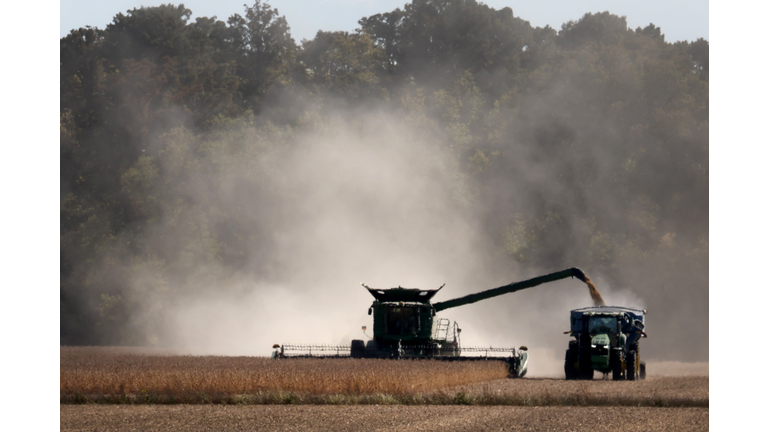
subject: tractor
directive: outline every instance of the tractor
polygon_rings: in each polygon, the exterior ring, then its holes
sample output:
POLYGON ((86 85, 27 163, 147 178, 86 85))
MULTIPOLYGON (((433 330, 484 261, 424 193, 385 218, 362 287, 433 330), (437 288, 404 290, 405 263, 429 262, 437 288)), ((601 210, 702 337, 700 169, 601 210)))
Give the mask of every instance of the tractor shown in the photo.
POLYGON ((613 380, 625 380, 646 379, 646 363, 640 360, 639 340, 648 336, 644 333, 646 311, 624 307, 608 306, 596 306, 572 310, 570 318, 571 330, 564 333, 573 336, 566 351, 564 367, 566 380, 582 379, 591 380, 594 376, 594 371, 602 372, 604 376, 610 373, 613 380))

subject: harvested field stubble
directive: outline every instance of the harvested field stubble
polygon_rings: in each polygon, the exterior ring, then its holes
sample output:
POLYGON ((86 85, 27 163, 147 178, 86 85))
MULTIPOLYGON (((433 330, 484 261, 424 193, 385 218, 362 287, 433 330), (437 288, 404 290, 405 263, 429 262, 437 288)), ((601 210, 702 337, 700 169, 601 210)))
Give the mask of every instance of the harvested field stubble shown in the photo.
POLYGON ((287 393, 313 395, 369 395, 382 394, 398 396, 415 395, 436 390, 507 377, 506 363, 496 361, 476 362, 399 361, 366 359, 293 359, 276 361, 259 357, 173 356, 135 354, 99 348, 62 347, 60 355, 60 393, 63 402, 98 396, 124 396, 139 395, 145 399, 150 396, 160 401, 189 400, 201 397, 207 399, 242 395, 287 393))
POLYGON ((241 406, 215 405, 137 406, 103 405, 60 405, 60 431, 139 431, 143 430, 162 431, 281 431, 433 431, 437 432, 468 431, 573 431, 608 432, 702 431, 708 429, 709 408, 644 408, 622 407, 476 407, 454 406, 241 406))

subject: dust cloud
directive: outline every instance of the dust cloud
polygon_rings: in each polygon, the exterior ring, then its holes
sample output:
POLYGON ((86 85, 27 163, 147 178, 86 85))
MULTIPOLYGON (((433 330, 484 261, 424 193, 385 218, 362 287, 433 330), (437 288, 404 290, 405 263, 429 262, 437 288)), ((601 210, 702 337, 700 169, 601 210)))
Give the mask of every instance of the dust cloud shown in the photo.
MULTIPOLYGON (((361 326, 373 327, 366 310, 373 300, 359 282, 375 287, 407 287, 436 288, 446 282, 437 302, 557 270, 547 269, 520 271, 495 251, 485 236, 477 206, 469 197, 467 179, 461 175, 452 152, 442 141, 407 123, 402 117, 382 111, 354 112, 341 109, 330 114, 331 126, 297 135, 286 148, 277 149, 268 166, 258 166, 274 192, 267 193, 255 186, 253 165, 232 166, 226 175, 206 178, 187 192, 206 205, 215 205, 217 213, 234 217, 239 224, 252 224, 251 262, 237 270, 199 268, 201 273, 226 274, 222 279, 169 277, 173 292, 159 303, 157 297, 148 297, 139 311, 162 310, 162 323, 157 331, 161 344, 195 354, 268 355, 274 343, 349 344, 350 339, 366 339, 361 326), (214 188, 215 202, 205 202, 208 188, 214 188)), ((514 294, 445 313, 452 321, 455 315, 465 329, 462 342, 468 346, 497 346, 536 345, 536 331, 518 321, 517 316, 550 324, 542 330, 567 328, 568 310, 586 305, 580 281, 574 279, 523 294, 514 294), (488 329, 487 324, 505 320, 502 331, 488 329), (506 311, 497 311, 498 304, 506 305, 506 311)), ((566 343, 541 334, 549 350, 566 343)), ((146 283, 151 277, 139 272, 131 282, 135 287, 146 283)), ((233 147, 256 145, 258 138, 247 136, 233 147)), ((167 230, 167 222, 160 220, 153 231, 167 230)), ((590 296, 602 299, 590 280, 590 296)))
MULTIPOLYGON (((274 343, 349 344, 351 339, 366 339, 361 326, 373 327, 366 310, 373 300, 359 282, 382 288, 399 286, 432 289, 447 284, 433 301, 438 302, 575 266, 594 274, 577 259, 547 268, 527 268, 509 259, 488 236, 484 224, 487 206, 469 193, 472 180, 461 174, 455 154, 441 138, 408 123, 402 116, 386 112, 339 109, 325 116, 332 123, 295 136, 288 145, 276 146, 266 165, 255 167, 244 162, 191 184, 186 193, 199 202, 198 207, 208 206, 251 233, 245 238, 248 261, 238 269, 207 269, 200 263, 200 277, 165 274, 169 291, 161 300, 149 295, 137 308, 137 319, 161 316, 155 330, 157 344, 196 354, 268 355, 274 343), (268 184, 268 192, 256 184, 268 184), (224 275, 216 279, 204 274, 224 275)), ((595 282, 603 288, 605 301, 590 280, 588 297, 577 279, 568 279, 447 311, 440 316, 460 322, 463 346, 531 347, 531 369, 534 376, 540 364, 558 363, 566 347, 569 311, 594 303, 647 309, 646 289, 612 286, 598 275, 595 282)), ((264 145, 258 136, 245 136, 232 146, 264 145)), ((657 335, 655 310, 650 309, 648 323, 649 339, 657 335)), ((152 278, 138 271, 129 282, 135 289, 152 278)), ((147 233, 163 232, 170 222, 161 219, 147 233)), ((649 353, 664 358, 664 350, 650 346, 649 353)), ((181 245, 156 245, 160 247, 177 247, 179 256, 188 254, 181 245)), ((569 254, 575 248, 564 244, 569 254)))
MULTIPOLYGON (((567 192, 560 180, 545 178, 534 168, 541 158, 514 141, 510 146, 521 151, 502 168, 512 173, 504 184, 492 184, 473 194, 478 185, 459 166, 463 156, 441 135, 402 114, 374 108, 326 108, 317 123, 281 141, 258 132, 227 138, 226 148, 252 147, 262 152, 256 164, 244 157, 221 172, 198 174, 185 183, 183 193, 193 203, 184 216, 166 214, 148 228, 143 240, 195 269, 192 274, 163 272, 163 294, 137 297, 133 322, 155 322, 150 332, 137 324, 137 332, 152 333, 148 343, 196 354, 268 355, 274 343, 349 344, 351 339, 366 339, 361 326, 373 327, 367 310, 373 299, 360 283, 383 288, 400 286, 433 289, 447 283, 433 302, 443 301, 571 267, 580 267, 596 279, 588 282, 589 296, 578 279, 564 280, 450 310, 440 316, 459 322, 464 346, 531 347, 531 374, 548 374, 557 369, 543 365, 559 364, 568 342, 569 310, 594 304, 633 307, 649 310, 643 350, 654 358, 689 361, 707 359, 706 301, 683 302, 690 287, 706 283, 706 274, 683 268, 651 273, 648 268, 665 265, 663 254, 637 266, 630 257, 617 259, 618 267, 610 270, 631 283, 619 286, 588 265, 595 260, 581 253, 589 237, 578 237, 585 219, 570 218, 565 198, 559 222, 575 234, 562 240, 544 239, 551 247, 550 268, 531 267, 514 259, 488 228, 494 214, 541 206, 539 194, 557 197, 567 192), (180 237, 177 244, 159 234, 186 224, 220 229, 219 239, 239 244, 244 256, 235 257, 238 265, 217 267, 199 258, 180 237)), ((621 213, 609 193, 580 197, 578 208, 591 208, 602 214, 621 213)), ((157 272, 137 265, 126 284, 139 293, 158 279, 157 272)), ((161 168, 170 171, 181 169, 174 165, 161 168)), ((593 125, 580 132, 588 134, 593 125)))
POLYGON ((280 197, 260 195, 248 187, 249 172, 229 171, 226 182, 210 179, 206 186, 217 187, 217 210, 224 214, 244 214, 263 243, 252 244, 254 262, 229 279, 200 286, 186 286, 168 303, 162 339, 168 345, 182 347, 194 353, 268 355, 273 343, 349 344, 350 339, 365 339, 361 327, 373 328, 367 310, 373 299, 360 283, 387 288, 396 286, 436 288, 444 282, 468 280, 485 265, 480 226, 467 205, 464 181, 441 142, 424 137, 423 131, 412 129, 400 119, 383 112, 340 112, 326 129, 298 136, 267 170, 273 189, 279 191, 280 197), (248 272, 248 267, 259 268, 261 272, 248 272))

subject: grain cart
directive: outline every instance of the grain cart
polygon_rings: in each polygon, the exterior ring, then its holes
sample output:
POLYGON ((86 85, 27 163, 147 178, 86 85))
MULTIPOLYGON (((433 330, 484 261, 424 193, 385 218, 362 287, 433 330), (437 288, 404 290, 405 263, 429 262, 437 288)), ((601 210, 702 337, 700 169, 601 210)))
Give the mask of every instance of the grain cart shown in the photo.
POLYGON ((566 379, 592 379, 595 371, 611 373, 614 380, 633 380, 637 377, 645 380, 646 372, 646 363, 640 360, 639 339, 647 336, 644 331, 646 311, 616 306, 598 306, 571 310, 571 330, 565 333, 575 337, 570 342, 566 353, 564 366, 566 379))
POLYGON ((485 348, 463 347, 460 340, 461 330, 456 322, 451 323, 447 318, 438 317, 437 313, 450 308, 457 307, 569 277, 575 277, 584 282, 588 280, 582 271, 576 268, 569 269, 442 302, 432 303, 431 299, 444 287, 432 290, 399 287, 388 289, 373 288, 362 284, 375 299, 367 312, 373 317, 373 336, 369 341, 352 340, 350 346, 336 345, 274 345, 273 358, 300 357, 326 357, 431 359, 449 361, 506 361, 511 377, 522 377, 527 373, 528 357, 527 348, 485 348))

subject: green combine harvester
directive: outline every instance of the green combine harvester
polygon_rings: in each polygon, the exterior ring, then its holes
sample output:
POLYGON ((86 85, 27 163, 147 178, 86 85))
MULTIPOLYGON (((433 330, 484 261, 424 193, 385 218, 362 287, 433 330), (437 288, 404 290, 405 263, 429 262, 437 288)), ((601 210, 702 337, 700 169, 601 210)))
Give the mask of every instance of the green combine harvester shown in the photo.
POLYGON ((565 270, 446 301, 432 304, 431 300, 443 287, 433 290, 400 287, 388 289, 373 288, 362 284, 375 299, 367 313, 373 316, 373 337, 368 341, 352 340, 351 345, 274 345, 273 358, 294 358, 298 357, 329 358, 347 357, 356 358, 425 359, 449 361, 503 361, 507 363, 511 377, 523 377, 527 373, 528 355, 526 347, 512 348, 491 348, 461 347, 461 329, 456 322, 451 323, 447 318, 438 317, 437 313, 450 308, 461 306, 569 277, 575 277, 584 282, 588 280, 578 267, 565 270))

